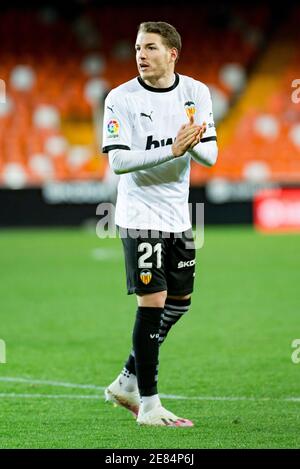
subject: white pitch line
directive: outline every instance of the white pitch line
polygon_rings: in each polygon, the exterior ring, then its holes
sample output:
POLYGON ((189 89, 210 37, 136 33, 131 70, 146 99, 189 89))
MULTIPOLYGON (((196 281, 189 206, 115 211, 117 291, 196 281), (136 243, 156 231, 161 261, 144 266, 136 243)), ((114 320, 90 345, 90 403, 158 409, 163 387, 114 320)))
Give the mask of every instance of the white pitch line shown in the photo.
POLYGON ((75 395, 61 394, 57 395, 53 394, 44 394, 32 393, 28 394, 18 393, 0 393, 0 398, 24 398, 22 399, 31 398, 62 399, 95 399, 99 400, 101 396, 93 395, 79 395, 73 394, 75 395))
MULTIPOLYGON (((181 400, 212 401, 242 401, 265 402, 271 401, 290 402, 300 402, 300 397, 284 397, 280 398, 245 396, 185 396, 169 394, 160 394, 160 397, 168 399, 181 400)), ((90 389, 102 391, 106 388, 104 387, 91 384, 80 384, 48 380, 42 380, 18 377, 0 377, 0 382, 11 382, 27 384, 38 384, 56 387, 64 387, 78 389, 90 389)), ((60 399, 58 398, 75 399, 100 399, 102 396, 94 395, 64 395, 40 394, 34 393, 30 394, 12 393, 0 393, 0 397, 16 397, 30 398, 34 397, 43 398, 53 398, 60 399)))
MULTIPOLYGON (((300 398, 262 398, 234 397, 212 397, 199 396, 191 397, 168 395, 160 394, 160 397, 164 398, 173 399, 198 400, 205 401, 253 401, 257 402, 262 401, 267 401, 272 402, 277 401, 296 402, 300 402, 300 398)), ((86 399, 99 400, 105 396, 92 395, 66 394, 57 394, 59 395, 51 394, 29 393, 28 394, 20 393, 0 393, 0 398, 21 398, 25 399, 29 398, 56 399, 86 399)))
POLYGON ((85 384, 77 384, 65 382, 56 381, 42 380, 26 378, 16 377, 0 377, 0 382, 12 382, 28 384, 38 384, 51 386, 58 387, 77 388, 84 389, 90 389, 99 390, 101 391, 105 389, 105 387, 93 385, 85 384))

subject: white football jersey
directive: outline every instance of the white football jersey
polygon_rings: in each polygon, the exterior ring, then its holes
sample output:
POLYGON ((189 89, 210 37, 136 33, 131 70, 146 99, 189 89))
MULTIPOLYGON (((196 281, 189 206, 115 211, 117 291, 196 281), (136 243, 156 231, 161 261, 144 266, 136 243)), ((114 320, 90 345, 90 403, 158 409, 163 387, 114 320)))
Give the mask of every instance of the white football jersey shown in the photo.
MULTIPOLYGON (((119 149, 147 151, 164 146, 172 154, 171 146, 181 126, 189 121, 189 116, 193 114, 196 123, 201 124, 206 121, 207 130, 200 142, 216 140, 216 134, 212 110, 212 104, 209 89, 205 84, 192 78, 176 73, 174 84, 168 88, 154 88, 149 86, 139 77, 133 79, 110 91, 105 101, 103 132, 103 152, 107 154, 110 150, 119 149)), ((190 166, 190 155, 187 151, 182 157, 175 158, 157 166, 150 168, 122 174, 119 181, 115 223, 123 228, 148 229, 170 232, 182 232, 191 227, 188 203, 190 166)))

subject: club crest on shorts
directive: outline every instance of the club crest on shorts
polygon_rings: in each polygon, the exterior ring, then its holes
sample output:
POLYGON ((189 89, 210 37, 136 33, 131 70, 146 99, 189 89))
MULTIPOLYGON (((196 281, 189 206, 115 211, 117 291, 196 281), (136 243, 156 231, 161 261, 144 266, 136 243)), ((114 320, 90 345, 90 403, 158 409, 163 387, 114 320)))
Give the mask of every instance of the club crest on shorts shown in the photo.
POLYGON ((196 111, 195 104, 193 101, 186 101, 184 105, 187 116, 189 119, 194 115, 196 111))
POLYGON ((149 270, 142 270, 140 273, 140 278, 143 284, 147 285, 151 282, 152 276, 152 272, 149 270))

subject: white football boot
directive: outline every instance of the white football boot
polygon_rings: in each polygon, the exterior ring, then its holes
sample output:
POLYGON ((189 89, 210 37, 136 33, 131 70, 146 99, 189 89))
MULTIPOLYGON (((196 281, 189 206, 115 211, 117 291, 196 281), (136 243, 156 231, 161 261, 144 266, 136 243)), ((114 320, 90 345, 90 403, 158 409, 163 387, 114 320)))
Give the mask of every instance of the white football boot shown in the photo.
POLYGON ((125 408, 131 412, 134 416, 136 418, 138 414, 140 405, 140 398, 138 388, 132 391, 126 391, 124 388, 124 381, 122 380, 122 376, 118 376, 115 381, 114 381, 106 388, 104 392, 105 394, 106 402, 112 402, 116 406, 118 405, 125 408))
POLYGON ((156 426, 184 427, 192 427, 195 425, 190 420, 179 417, 167 410, 160 404, 146 412, 143 412, 141 408, 138 414, 137 423, 141 425, 156 426))

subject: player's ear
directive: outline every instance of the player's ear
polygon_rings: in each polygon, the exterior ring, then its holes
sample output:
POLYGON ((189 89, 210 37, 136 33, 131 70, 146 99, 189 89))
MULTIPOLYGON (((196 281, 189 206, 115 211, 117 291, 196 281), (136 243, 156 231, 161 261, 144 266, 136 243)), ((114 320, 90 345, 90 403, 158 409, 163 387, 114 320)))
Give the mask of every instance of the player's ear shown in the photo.
POLYGON ((175 64, 177 62, 178 58, 178 50, 174 47, 170 49, 171 57, 175 64))

